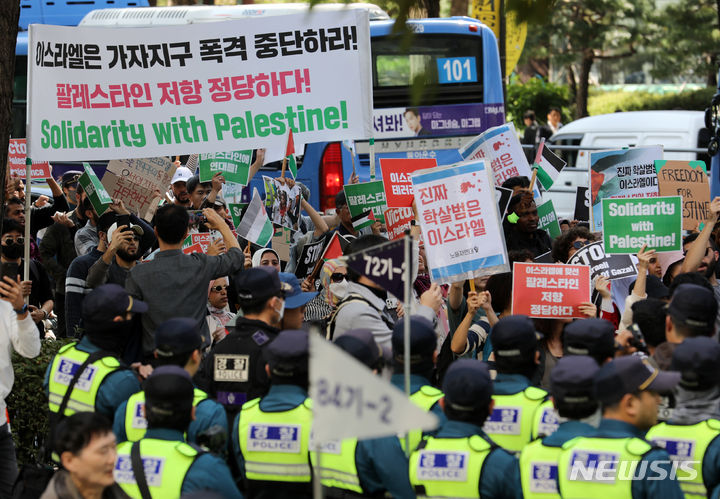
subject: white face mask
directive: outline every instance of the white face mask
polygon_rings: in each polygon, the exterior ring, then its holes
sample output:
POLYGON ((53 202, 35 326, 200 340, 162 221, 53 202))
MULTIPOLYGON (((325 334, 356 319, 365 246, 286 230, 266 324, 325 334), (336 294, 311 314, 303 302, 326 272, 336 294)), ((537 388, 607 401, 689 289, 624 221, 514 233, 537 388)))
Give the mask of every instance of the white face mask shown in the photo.
POLYGON ((330 293, 334 296, 337 301, 339 301, 343 299, 347 296, 348 292, 348 282, 345 278, 342 282, 334 282, 330 283, 329 288, 330 293))
POLYGON ((284 316, 285 305, 285 301, 283 299, 281 302, 281 306, 279 310, 275 309, 275 310, 279 315, 280 316, 278 320, 279 323, 283 318, 284 316))

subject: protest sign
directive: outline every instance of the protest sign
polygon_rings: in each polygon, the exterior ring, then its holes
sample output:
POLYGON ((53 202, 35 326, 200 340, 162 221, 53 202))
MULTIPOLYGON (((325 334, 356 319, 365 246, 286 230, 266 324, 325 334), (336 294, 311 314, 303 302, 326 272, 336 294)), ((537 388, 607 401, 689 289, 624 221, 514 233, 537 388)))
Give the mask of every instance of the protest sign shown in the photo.
POLYGON ((537 210, 539 219, 538 224, 538 229, 546 230, 552 240, 561 235, 561 231, 552 200, 549 200, 537 207, 537 210))
POLYGON ((298 259, 295 271, 295 275, 300 279, 303 279, 311 274, 318 260, 321 256, 325 247, 326 240, 324 236, 321 239, 315 242, 306 244, 303 247, 298 259))
POLYGON ((386 207, 384 187, 382 181, 372 181, 358 184, 348 184, 343 187, 351 217, 357 216, 363 213, 369 209, 372 209, 375 219, 385 223, 384 215, 384 211, 386 207))
POLYGON ((590 205, 589 192, 589 187, 582 187, 578 186, 576 193, 576 198, 574 214, 573 216, 574 220, 587 222, 589 219, 589 209, 590 205))
MULTIPOLYGON (((11 176, 16 176, 22 178, 26 178, 26 162, 27 158, 26 151, 26 139, 9 139, 8 160, 8 164, 11 176)), ((45 179, 51 176, 50 164, 46 161, 33 161, 31 166, 30 175, 30 179, 45 179)))
POLYGON ((155 157, 151 158, 136 158, 130 159, 112 160, 108 162, 107 171, 108 171, 123 179, 125 184, 131 183, 148 190, 152 191, 156 189, 163 193, 167 188, 176 170, 176 166, 165 157, 155 157))
POLYGON ((513 194, 513 190, 497 186, 495 186, 496 197, 498 205, 498 213, 501 220, 505 218, 506 211, 513 194))
POLYGON ((198 165, 199 167, 199 178, 200 182, 209 182, 217 172, 221 173, 227 182, 236 184, 247 185, 253 150, 238 151, 211 153, 204 153, 199 155, 198 165))
POLYGON ((413 190, 411 178, 411 174, 418 170, 427 169, 435 167, 437 163, 434 159, 427 158, 425 159, 380 159, 386 201, 388 207, 411 207, 413 199, 413 190))
POLYGON ((112 200, 105 188, 98 178, 90 165, 84 162, 84 173, 79 177, 78 182, 90 200, 93 207, 97 215, 100 216, 108 210, 112 200))
POLYGON ((228 209, 230 213, 233 223, 233 225, 237 227, 240 223, 240 222, 244 208, 248 205, 245 203, 228 203, 228 209))
POLYGON ((473 161, 452 166, 440 167, 433 170, 417 172, 411 175, 431 279, 440 284, 448 284, 456 281, 509 270, 503 234, 500 225, 492 180, 484 161, 473 161))
POLYGON ((659 196, 673 196, 678 195, 682 196, 683 230, 697 230, 699 225, 705 222, 709 213, 710 197, 710 188, 705 163, 701 161, 687 161, 655 160, 655 167, 658 179, 659 196))
POLYGON ((517 133, 512 122, 491 128, 466 143, 459 151, 464 160, 470 160, 483 159, 492 170, 495 185, 499 186, 510 177, 519 176, 525 176, 530 180, 532 173, 527 158, 518 139, 517 133))
POLYGON ((349 268, 366 277, 399 299, 404 299, 404 275, 406 266, 404 260, 404 240, 398 240, 382 244, 357 253, 352 254, 346 257, 346 263, 349 268))
POLYGON ((213 238, 211 233, 194 233, 190 234, 191 244, 192 246, 199 245, 202 253, 207 254, 208 246, 213 242, 213 238))
POLYGON ((229 142, 238 150, 266 147, 284 140, 291 128, 298 143, 364 138, 372 136, 372 83, 368 12, 357 8, 326 11, 315 9, 302 15, 256 17, 219 22, 131 28, 66 27, 35 24, 30 27, 28 50, 28 155, 37 160, 111 159, 214 152, 226 150, 229 142), (71 46, 83 48, 83 57, 76 59, 55 57, 71 46))
POLYGON ((595 280, 596 276, 603 276, 611 280, 629 277, 634 277, 638 274, 632 259, 629 255, 621 255, 617 254, 607 255, 604 250, 604 245, 602 241, 598 241, 585 245, 580 249, 568 260, 567 264, 580 265, 589 265, 591 272, 591 279, 595 280))
POLYGON ((654 249, 658 252, 678 250, 682 248, 682 198, 678 196, 670 196, 645 199, 602 199, 603 227, 603 240, 606 253, 629 254, 637 253, 646 244, 649 249, 654 249))
POLYGON ((244 204, 248 204, 250 201, 252 193, 250 187, 239 184, 225 183, 222 186, 222 197, 226 200, 232 200, 237 203, 244 204))
POLYGON ((287 227, 279 227, 275 229, 271 244, 271 248, 276 251, 280 260, 287 262, 289 261, 290 247, 292 240, 292 230, 287 227))
POLYGON ((265 191, 265 206, 268 208, 272 208, 275 202, 276 194, 276 188, 275 179, 267 176, 263 176, 263 183, 265 191))
POLYGON ((313 401, 313 440, 326 444, 321 450, 330 452, 326 445, 339 447, 341 439, 353 437, 363 439, 397 435, 416 429, 431 430, 439 424, 437 416, 418 407, 401 391, 384 379, 375 375, 363 364, 318 334, 310 334, 310 360, 309 364, 310 396, 313 401))
POLYGON ((553 258, 552 255, 552 251, 548 251, 536 257, 535 257, 533 261, 539 263, 556 263, 553 258))
POLYGON ((587 265, 548 264, 515 262, 513 267, 512 314, 520 314, 535 318, 584 318, 588 317, 580 312, 578 307, 584 302, 589 302, 591 289, 590 269, 587 265))
POLYGON ((302 195, 299 185, 295 184, 290 188, 287 182, 281 183, 276 179, 274 179, 274 192, 275 194, 270 214, 272 223, 297 229, 297 225, 299 220, 301 199, 302 195))
POLYGON ((120 177, 111 172, 106 170, 101 181, 111 199, 121 199, 128 209, 139 217, 149 222, 153 217, 161 199, 155 195, 153 191, 132 182, 128 180, 128 177, 120 177))
POLYGON ((633 198, 654 197, 658 195, 657 175, 655 171, 654 160, 662 159, 663 153, 662 146, 648 146, 642 147, 590 152, 590 171, 591 213, 593 231, 598 232, 602 230, 602 221, 601 200, 605 198, 633 198))
POLYGON ((388 238, 391 240, 402 238, 406 230, 410 229, 412 220, 414 219, 412 208, 389 208, 384 212, 388 238))
POLYGON ((202 245, 199 243, 194 243, 196 244, 192 244, 185 246, 184 244, 182 250, 184 254, 201 253, 205 253, 205 251, 203 251, 202 245))

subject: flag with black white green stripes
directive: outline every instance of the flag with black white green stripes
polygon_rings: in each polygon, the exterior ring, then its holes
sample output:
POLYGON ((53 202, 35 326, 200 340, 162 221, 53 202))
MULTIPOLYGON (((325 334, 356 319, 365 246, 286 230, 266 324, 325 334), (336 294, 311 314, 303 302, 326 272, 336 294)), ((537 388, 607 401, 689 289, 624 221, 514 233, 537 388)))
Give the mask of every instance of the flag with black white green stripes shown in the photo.
POLYGON ((544 142, 541 142, 533 167, 537 169, 537 179, 546 191, 549 190, 567 163, 547 148, 544 142))

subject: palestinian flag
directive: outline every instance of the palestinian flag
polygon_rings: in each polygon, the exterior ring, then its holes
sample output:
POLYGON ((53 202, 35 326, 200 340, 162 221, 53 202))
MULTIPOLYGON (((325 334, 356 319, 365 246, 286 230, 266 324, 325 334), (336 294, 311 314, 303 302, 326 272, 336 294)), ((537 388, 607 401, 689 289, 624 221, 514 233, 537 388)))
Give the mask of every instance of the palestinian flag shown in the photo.
POLYGON ((296 161, 295 156, 294 154, 290 154, 287 158, 287 166, 293 178, 293 179, 297 179, 297 165, 296 161))
POLYGON ((357 230, 370 226, 376 221, 372 210, 371 209, 357 215, 351 219, 353 228, 357 230))
POLYGON ((321 257, 321 260, 325 260, 338 258, 343 256, 344 250, 348 243, 345 239, 336 232, 335 232, 329 242, 325 248, 321 257))
POLYGON ((537 169, 537 179, 545 190, 549 190, 567 163, 557 156, 547 148, 545 146, 544 142, 541 142, 533 167, 537 169))
POLYGON ((270 242, 274 234, 273 225, 268 217, 260 197, 256 189, 254 189, 251 201, 246 211, 237 228, 238 235, 255 244, 262 247, 266 247, 270 242))

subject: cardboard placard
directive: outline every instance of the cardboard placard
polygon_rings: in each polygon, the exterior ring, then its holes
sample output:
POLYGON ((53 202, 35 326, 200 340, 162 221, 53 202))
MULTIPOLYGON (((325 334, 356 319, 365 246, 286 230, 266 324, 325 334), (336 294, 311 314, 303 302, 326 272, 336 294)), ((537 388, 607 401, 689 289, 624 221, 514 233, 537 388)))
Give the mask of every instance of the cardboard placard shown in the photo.
POLYGON ((659 196, 674 196, 678 195, 682 197, 683 230, 698 230, 699 225, 706 221, 710 210, 710 187, 705 162, 699 161, 656 160, 655 164, 658 180, 659 196))
POLYGON ((158 189, 161 193, 166 191, 177 168, 167 157, 154 157, 152 158, 140 158, 113 160, 109 161, 106 172, 110 172, 123 179, 126 185, 130 183, 151 191, 158 189))
POLYGON ((635 254, 646 244, 649 249, 654 249, 658 252, 682 250, 682 198, 677 196, 640 199, 602 199, 603 227, 603 237, 605 252, 609 254, 635 254))
POLYGON ((411 178, 411 174, 416 171, 432 168, 438 165, 436 160, 431 158, 423 159, 380 159, 387 207, 411 207, 413 200, 413 187, 411 178))
POLYGON ((290 248, 292 241, 292 230, 287 227, 277 227, 275 230, 271 244, 271 248, 275 250, 278 254, 278 256, 281 261, 288 262, 290 258, 290 248))
POLYGON ((126 180, 127 177, 119 177, 110 171, 106 171, 101 182, 111 198, 122 200, 129 211, 137 214, 137 216, 149 222, 154 215, 158 207, 161 198, 155 197, 152 190, 145 188, 126 180))
POLYGON ((591 289, 590 268, 584 265, 550 264, 515 262, 513 268, 512 313, 525 315, 535 318, 587 318, 577 308, 584 302, 589 302, 591 289))

